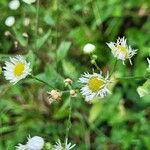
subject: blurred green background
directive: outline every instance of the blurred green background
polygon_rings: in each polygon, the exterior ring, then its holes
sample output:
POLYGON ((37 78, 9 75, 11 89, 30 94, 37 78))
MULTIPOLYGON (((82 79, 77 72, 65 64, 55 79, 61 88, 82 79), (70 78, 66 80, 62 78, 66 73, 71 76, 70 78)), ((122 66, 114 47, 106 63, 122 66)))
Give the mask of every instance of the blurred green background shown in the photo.
MULTIPOLYGON (((82 50, 85 43, 93 43, 96 47, 96 53, 98 57, 97 63, 101 69, 105 72, 112 69, 115 60, 105 42, 115 41, 118 36, 126 36, 130 45, 138 50, 138 54, 134 57, 132 67, 128 62, 123 66, 121 61, 118 62, 115 74, 122 76, 133 75, 144 75, 148 65, 146 59, 150 53, 150 0, 39 0, 39 6, 35 3, 31 5, 27 5, 21 1, 21 7, 17 10, 10 10, 8 7, 9 0, 0 0, 0 63, 2 67, 9 56, 13 56, 17 54, 21 54, 25 55, 31 63, 33 74, 46 81, 57 89, 62 90, 66 90, 63 80, 68 77, 73 79, 75 88, 79 77, 83 72, 87 71, 92 72, 92 69, 96 69, 90 62, 90 57, 83 54, 82 50), (5 26, 5 19, 9 16, 15 16, 16 20, 14 27, 5 26), (25 21, 30 20, 30 24, 26 26, 25 21), (6 31, 8 31, 12 34, 6 37, 6 31)), ((137 87, 143 84, 145 81, 125 80, 121 80, 112 86, 112 95, 90 105, 85 102, 81 94, 72 99, 72 126, 69 134, 69 138, 72 143, 78 144, 74 149, 81 150, 150 150, 150 94, 141 99, 136 92, 137 87)), ((68 112, 68 94, 63 95, 62 100, 58 103, 50 105, 47 100, 46 94, 51 88, 32 79, 28 78, 20 82, 16 85, 12 86, 4 79, 3 75, 0 75, 0 150, 14 150, 16 144, 25 142, 28 135, 32 136, 37 135, 41 136, 45 139, 53 144, 59 138, 64 141, 67 124, 68 112)))

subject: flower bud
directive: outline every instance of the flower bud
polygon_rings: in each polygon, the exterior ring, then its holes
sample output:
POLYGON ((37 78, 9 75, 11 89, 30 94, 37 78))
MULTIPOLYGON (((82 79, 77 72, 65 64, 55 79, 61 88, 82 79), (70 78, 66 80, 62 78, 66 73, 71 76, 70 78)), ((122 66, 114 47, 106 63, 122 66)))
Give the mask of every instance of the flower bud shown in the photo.
POLYGON ((88 55, 89 54, 93 53, 94 52, 96 48, 95 45, 91 44, 92 43, 87 43, 83 48, 83 53, 88 55))
POLYGON ((72 97, 76 97, 76 95, 77 95, 75 90, 70 90, 70 96, 72 97))
POLYGON ((71 85, 73 81, 69 78, 68 78, 64 80, 65 86, 71 85))

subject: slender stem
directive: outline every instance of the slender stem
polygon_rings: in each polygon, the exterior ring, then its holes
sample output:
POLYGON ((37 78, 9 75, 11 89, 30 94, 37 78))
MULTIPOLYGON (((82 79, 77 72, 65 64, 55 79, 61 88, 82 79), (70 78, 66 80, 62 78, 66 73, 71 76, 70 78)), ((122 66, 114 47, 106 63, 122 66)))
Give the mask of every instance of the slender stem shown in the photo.
POLYGON ((101 71, 101 70, 97 64, 95 60, 93 64, 95 65, 95 66, 97 70, 101 71))
POLYGON ((72 108, 71 99, 71 95, 69 98, 69 114, 67 123, 66 134, 66 139, 68 139, 69 131, 71 127, 71 118, 72 108))
POLYGON ((37 4, 36 8, 37 6, 36 17, 36 26, 35 39, 36 41, 35 50, 37 50, 37 44, 38 34, 38 30, 39 16, 39 10, 40 0, 37 0, 37 4))
POLYGON ((51 87, 51 88, 55 88, 53 86, 46 82, 40 79, 33 75, 29 75, 34 79, 47 85, 51 87))
POLYGON ((123 80, 121 79, 126 80, 135 79, 135 80, 148 79, 150 77, 150 73, 149 75, 139 76, 132 76, 120 77, 116 79, 123 80))
POLYGON ((112 70, 110 74, 109 79, 111 77, 115 70, 117 65, 117 59, 116 59, 112 70))

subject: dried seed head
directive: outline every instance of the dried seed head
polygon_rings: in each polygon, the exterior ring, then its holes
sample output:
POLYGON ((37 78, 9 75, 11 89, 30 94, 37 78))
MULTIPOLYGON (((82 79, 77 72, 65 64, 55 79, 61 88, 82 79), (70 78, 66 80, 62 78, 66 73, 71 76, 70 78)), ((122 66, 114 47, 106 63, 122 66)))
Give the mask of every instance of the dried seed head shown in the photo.
POLYGON ((49 92, 47 92, 49 96, 48 98, 50 103, 59 101, 61 98, 61 92, 60 92, 57 90, 53 90, 49 92))

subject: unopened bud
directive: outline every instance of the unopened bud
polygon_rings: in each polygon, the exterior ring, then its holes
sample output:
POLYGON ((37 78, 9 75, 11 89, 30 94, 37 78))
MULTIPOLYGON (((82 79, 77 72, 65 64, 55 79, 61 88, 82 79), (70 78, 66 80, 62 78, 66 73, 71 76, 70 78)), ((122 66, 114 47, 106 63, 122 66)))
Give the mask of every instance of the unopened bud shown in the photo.
POLYGON ((92 59, 96 60, 98 58, 97 55, 92 55, 92 59))
POLYGON ((7 37, 11 35, 10 31, 5 31, 4 35, 7 37))
POLYGON ((90 54, 94 52, 96 48, 95 45, 91 44, 92 43, 88 43, 84 46, 83 50, 84 54, 90 54))
POLYGON ((22 36, 26 38, 28 38, 28 34, 27 33, 23 33, 22 36))
POLYGON ((70 90, 70 96, 75 97, 77 96, 75 95, 77 95, 75 90, 70 90))
POLYGON ((65 86, 71 85, 73 81, 69 78, 68 78, 64 80, 65 86))
POLYGON ((91 64, 95 64, 95 60, 93 58, 91 61, 91 64))

